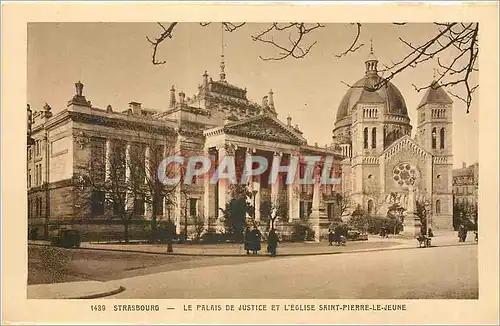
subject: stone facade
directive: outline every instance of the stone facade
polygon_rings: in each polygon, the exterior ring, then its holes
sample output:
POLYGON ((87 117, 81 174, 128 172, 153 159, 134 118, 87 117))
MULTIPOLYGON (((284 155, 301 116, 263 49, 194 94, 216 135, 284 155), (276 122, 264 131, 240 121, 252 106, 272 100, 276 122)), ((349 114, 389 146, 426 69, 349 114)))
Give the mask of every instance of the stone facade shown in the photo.
POLYGON ((458 169, 454 169, 452 172, 453 176, 453 182, 452 180, 454 199, 455 203, 464 203, 466 202, 473 205, 478 203, 478 193, 479 171, 479 162, 468 166, 464 162, 462 168, 458 169))

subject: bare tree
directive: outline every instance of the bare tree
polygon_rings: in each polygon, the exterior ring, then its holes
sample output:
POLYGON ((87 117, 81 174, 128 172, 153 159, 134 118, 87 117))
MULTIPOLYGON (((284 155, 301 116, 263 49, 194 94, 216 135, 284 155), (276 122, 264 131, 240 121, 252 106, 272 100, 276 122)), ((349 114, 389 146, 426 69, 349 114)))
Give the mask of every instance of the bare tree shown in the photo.
POLYGON ((264 201, 261 205, 260 209, 261 213, 261 216, 265 216, 269 220, 270 224, 270 229, 275 229, 275 223, 279 217, 280 218, 285 221, 289 220, 288 219, 288 214, 287 197, 283 192, 273 197, 270 201, 264 201))
POLYGON ((349 214, 353 208, 353 204, 354 204, 349 193, 345 192, 341 194, 337 193, 337 196, 336 201, 339 208, 340 216, 340 218, 349 215, 349 214))
MULTIPOLYGON (((454 91, 449 91, 451 95, 464 102, 469 112, 474 94, 478 87, 473 75, 478 71, 477 64, 479 48, 478 41, 479 23, 467 23, 451 22, 449 23, 434 23, 436 30, 435 35, 421 42, 413 42, 400 37, 399 39, 408 49, 407 54, 380 69, 381 79, 372 85, 364 86, 376 91, 385 86, 391 80, 406 70, 416 67, 423 63, 431 61, 436 64, 436 83, 421 86, 413 85, 418 92, 439 85, 452 89, 463 86, 466 95, 462 96, 454 91)), ((271 23, 258 33, 249 36, 253 41, 268 44, 278 51, 277 55, 269 57, 259 56, 263 60, 283 60, 288 58, 299 59, 304 58, 318 42, 309 40, 315 31, 326 26, 318 23, 289 22, 291 23, 271 23)), ((162 31, 153 41, 150 37, 146 37, 152 47, 152 63, 156 65, 167 63, 158 59, 158 47, 167 40, 172 38, 174 29, 178 26, 178 22, 172 22, 167 28, 164 24, 158 23, 162 31)), ((334 54, 336 58, 341 58, 353 53, 365 46, 360 41, 362 33, 362 23, 351 23, 356 28, 352 40, 344 51, 338 54, 334 54)), ((233 32, 242 28, 246 23, 237 23, 223 22, 221 25, 224 31, 233 32)), ((403 22, 392 23, 404 28, 407 24, 403 22)), ((211 23, 199 23, 203 28, 211 23)))
MULTIPOLYGON (((150 208, 151 227, 154 238, 157 228, 157 218, 160 212, 164 215, 163 208, 164 202, 175 202, 175 192, 177 188, 181 186, 182 178, 176 183, 166 185, 162 183, 158 176, 158 171, 164 158, 170 156, 181 154, 175 150, 175 140, 172 136, 156 137, 149 134, 138 133, 134 144, 131 149, 132 153, 128 157, 131 175, 129 185, 133 193, 138 194, 150 208)), ((182 173, 182 167, 176 164, 166 165, 165 175, 168 177, 173 177, 182 173)))

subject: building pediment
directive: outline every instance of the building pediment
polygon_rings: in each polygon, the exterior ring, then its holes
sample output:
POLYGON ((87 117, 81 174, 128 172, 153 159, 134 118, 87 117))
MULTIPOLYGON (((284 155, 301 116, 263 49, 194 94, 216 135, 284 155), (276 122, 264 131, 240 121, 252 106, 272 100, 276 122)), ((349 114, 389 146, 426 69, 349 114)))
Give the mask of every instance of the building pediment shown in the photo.
POLYGON ((220 128, 220 131, 226 134, 240 136, 250 138, 284 143, 288 144, 303 145, 308 142, 290 126, 287 126, 271 115, 259 115, 247 119, 235 122, 231 122, 220 128))
POLYGON ((413 139, 409 135, 405 135, 394 142, 389 146, 382 152, 381 157, 385 159, 385 160, 389 160, 392 156, 402 151, 411 153, 411 154, 425 158, 431 157, 431 154, 422 147, 413 139))

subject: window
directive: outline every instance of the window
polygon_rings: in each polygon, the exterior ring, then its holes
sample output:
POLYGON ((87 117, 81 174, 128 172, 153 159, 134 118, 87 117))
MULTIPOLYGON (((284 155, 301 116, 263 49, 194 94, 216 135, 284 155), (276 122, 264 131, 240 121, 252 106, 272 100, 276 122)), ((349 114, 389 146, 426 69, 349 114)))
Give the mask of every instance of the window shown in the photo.
POLYGON ((372 131, 372 148, 376 148, 376 143, 377 133, 376 128, 373 128, 372 131))
POLYGON ((373 212, 373 200, 370 199, 368 202, 368 214, 372 214, 373 212))
POLYGON ((163 208, 164 198, 162 195, 156 202, 156 215, 163 215, 164 213, 163 208))
POLYGON ((438 198, 438 200, 436 200, 435 210, 436 214, 441 214, 441 202, 438 198))
POLYGON ((433 128, 432 131, 432 149, 435 149, 436 147, 436 128, 433 128))
POLYGON ((100 215, 104 215, 104 211, 105 193, 102 191, 93 191, 91 197, 91 213, 93 216, 100 215))
POLYGON ((190 198, 189 201, 189 208, 190 216, 197 216, 197 199, 195 198, 190 198))
POLYGON ((137 216, 144 216, 145 212, 144 202, 145 202, 143 197, 139 197, 134 199, 134 215, 137 216))
POLYGON ((446 129, 442 128, 440 130, 440 149, 444 149, 445 139, 444 140, 445 136, 445 130, 446 129))
POLYGON ((91 170, 93 182, 103 182, 105 175, 105 143, 104 139, 94 138, 91 141, 91 170))
POLYGON ((32 178, 32 173, 31 169, 28 169, 28 174, 27 187, 30 188, 31 188, 32 178))
POLYGON ((368 128, 365 128, 364 131, 364 149, 367 149, 368 147, 368 128))
POLYGON ((305 218, 309 217, 312 211, 312 202, 306 201, 300 201, 299 214, 300 218, 305 218))
POLYGON ((30 160, 32 159, 33 154, 33 150, 32 146, 29 146, 28 148, 27 159, 30 160))
POLYGON ((115 180, 119 182, 125 182, 126 176, 126 144, 122 141, 113 141, 112 144, 111 154, 109 158, 110 170, 110 178, 115 180))

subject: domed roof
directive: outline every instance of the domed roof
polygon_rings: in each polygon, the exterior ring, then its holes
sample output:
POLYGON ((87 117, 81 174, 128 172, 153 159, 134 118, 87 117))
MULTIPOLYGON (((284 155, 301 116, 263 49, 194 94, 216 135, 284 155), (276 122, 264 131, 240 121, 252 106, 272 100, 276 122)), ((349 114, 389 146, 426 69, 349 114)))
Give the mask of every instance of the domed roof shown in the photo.
POLYGON ((390 82, 378 89, 374 91, 375 85, 382 81, 382 78, 376 74, 366 74, 364 77, 355 83, 347 92, 344 96, 338 108, 336 118, 336 122, 338 122, 349 116, 349 110, 359 103, 385 103, 386 113, 396 114, 408 117, 407 107, 404 99, 401 93, 395 85, 390 82))

